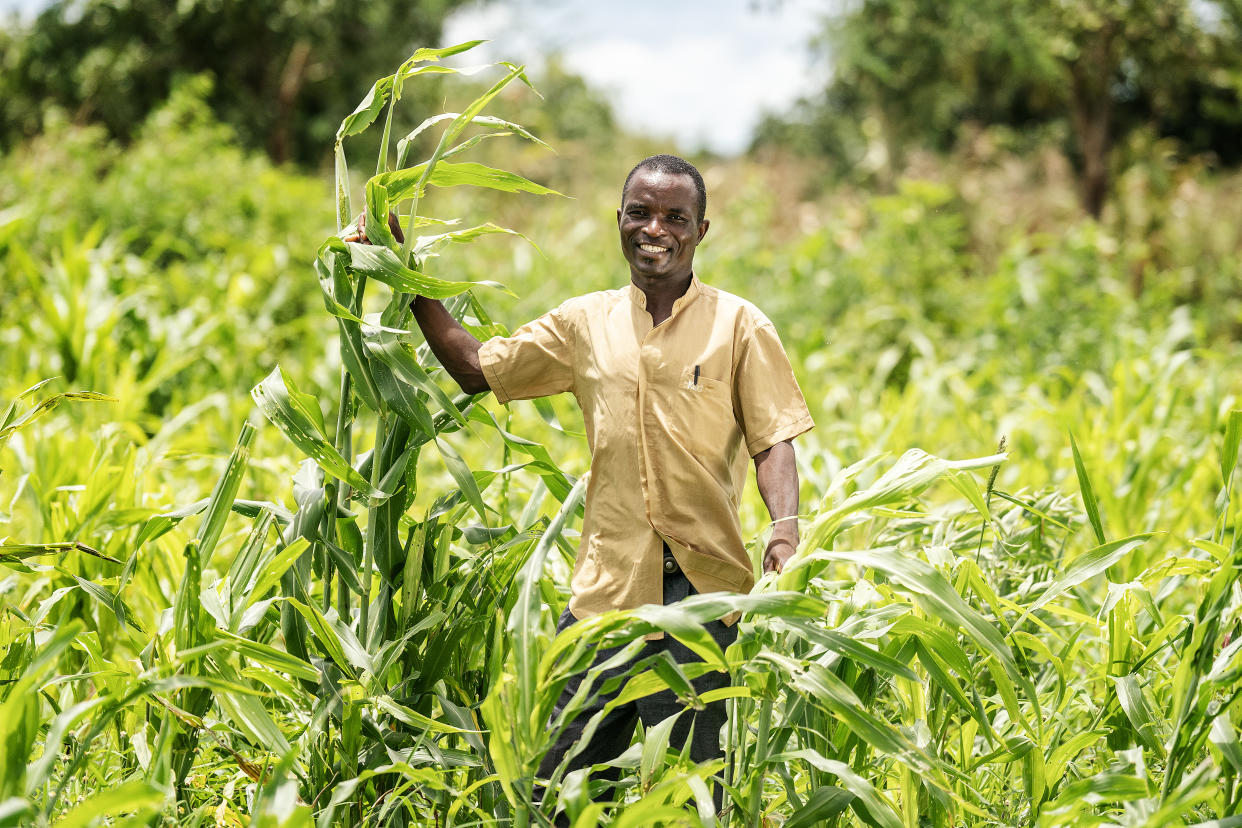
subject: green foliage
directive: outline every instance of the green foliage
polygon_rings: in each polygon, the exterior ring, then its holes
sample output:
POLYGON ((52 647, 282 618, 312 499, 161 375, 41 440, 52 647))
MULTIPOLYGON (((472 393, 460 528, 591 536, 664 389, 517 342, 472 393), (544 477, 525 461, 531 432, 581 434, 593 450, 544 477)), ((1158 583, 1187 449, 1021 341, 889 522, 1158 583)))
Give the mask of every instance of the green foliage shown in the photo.
MULTIPOLYGON (((439 63, 426 51, 380 82, 342 129, 337 186, 292 175, 238 149, 207 114, 195 80, 124 149, 91 130, 62 127, 3 159, 3 387, 0 413, 0 824, 543 825, 559 810, 580 825, 1171 825, 1226 820, 1242 806, 1239 494, 1238 255, 1237 181, 1160 160, 1134 142, 1135 172, 1124 180, 1125 222, 1080 220, 1055 180, 1022 178, 1009 155, 901 181, 884 195, 842 189, 816 205, 799 203, 804 168, 705 165, 714 222, 697 260, 702 278, 755 300, 778 325, 819 426, 799 441, 804 546, 788 568, 746 596, 713 595, 590 618, 558 636, 588 457, 568 400, 508 406, 455 393, 410 325, 407 289, 435 292, 480 337, 502 330, 479 301, 497 278, 514 290, 488 294, 497 318, 523 321, 573 293, 624 283, 613 230, 621 162, 603 158, 567 175, 530 157, 539 144, 475 139, 522 129, 482 112, 518 87, 521 69, 501 66, 492 86, 380 160, 376 176, 345 186, 355 143, 383 130, 390 145, 416 71, 439 63), (553 702, 600 646, 637 647, 659 629, 702 653, 704 665, 637 664, 615 685, 627 697, 688 685, 697 670, 728 669, 732 710, 725 761, 697 767, 668 745, 668 722, 640 734, 614 785, 558 770, 546 781, 534 773, 574 705, 552 719, 553 702), (361 205, 373 216, 399 214, 407 244, 378 232, 371 248, 340 240, 361 205), (740 641, 721 653, 698 624, 742 611, 740 641), (711 814, 710 778, 724 782, 730 811, 711 814), (539 243, 543 254, 497 235, 509 223, 539 243), (576 199, 534 198, 545 184, 576 199), (496 193, 441 185, 490 182, 496 193), (1155 212, 1179 217, 1150 232, 1155 212)), ((752 490, 740 506, 757 557, 767 518, 752 490)), ((578 703, 605 688, 587 674, 578 703)))
POLYGON ((112 388, 124 404, 121 420, 135 419, 152 434, 166 417, 202 401, 202 386, 242 391, 254 383, 254 366, 292 349, 304 349, 326 330, 306 317, 317 304, 290 276, 291 251, 308 249, 317 234, 302 205, 326 192, 322 182, 277 170, 265 159, 238 149, 230 130, 213 119, 204 99, 211 84, 201 78, 187 81, 138 129, 133 145, 124 150, 97 130, 61 124, 0 161, 0 254, 7 276, 0 288, 0 299, 9 310, 1 361, 4 375, 16 381, 61 375, 73 386, 112 388), (21 347, 21 339, 41 341, 42 348, 21 347), (229 307, 232 317, 222 324, 221 305, 229 307))
POLYGON ((1145 126, 1178 139, 1183 153, 1208 153, 1229 165, 1241 161, 1242 122, 1237 115, 1242 69, 1238 59, 1242 20, 1233 2, 1121 2, 1085 0, 1067 3, 1023 2, 930 2, 926 0, 863 0, 831 18, 820 40, 832 63, 832 79, 822 96, 804 99, 791 121, 770 117, 759 131, 756 144, 784 144, 829 156, 889 184, 912 148, 947 150, 970 138, 978 126, 1005 125, 1038 136, 1041 124, 1064 137, 1078 173, 1083 207, 1098 217, 1109 191, 1113 147, 1131 131, 1145 126))
POLYGON ((444 15, 458 3, 453 0, 288 3, 277 0, 167 3, 156 0, 57 0, 41 11, 27 29, 19 27, 3 34, 4 60, 0 67, 0 147, 43 130, 47 106, 52 103, 73 114, 74 119, 100 122, 112 136, 127 137, 164 101, 178 75, 208 73, 216 80, 209 101, 219 119, 233 127, 247 146, 265 149, 274 160, 322 164, 340 113, 374 77, 406 53, 412 44, 437 40, 444 15))

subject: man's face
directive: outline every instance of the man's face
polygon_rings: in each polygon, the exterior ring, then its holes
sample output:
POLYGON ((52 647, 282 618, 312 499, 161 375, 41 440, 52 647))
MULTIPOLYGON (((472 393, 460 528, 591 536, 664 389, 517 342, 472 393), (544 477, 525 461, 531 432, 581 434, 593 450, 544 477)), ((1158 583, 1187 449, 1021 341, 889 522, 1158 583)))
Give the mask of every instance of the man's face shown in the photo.
POLYGON ((696 190, 693 181, 688 175, 667 173, 641 168, 633 177, 623 195, 623 203, 618 212, 618 227, 623 254, 630 266, 633 280, 679 280, 690 276, 695 248, 707 232, 709 221, 698 222, 696 190))

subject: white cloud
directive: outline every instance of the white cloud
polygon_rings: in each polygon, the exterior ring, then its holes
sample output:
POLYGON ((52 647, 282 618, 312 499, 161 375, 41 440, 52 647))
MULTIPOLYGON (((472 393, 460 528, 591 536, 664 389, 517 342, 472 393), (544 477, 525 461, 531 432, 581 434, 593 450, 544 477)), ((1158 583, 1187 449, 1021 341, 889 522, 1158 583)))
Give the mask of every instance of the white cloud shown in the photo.
POLYGON ((611 95, 622 123, 631 128, 674 138, 681 146, 706 146, 725 153, 743 150, 762 111, 784 108, 809 89, 799 58, 780 49, 742 49, 737 37, 723 31, 676 40, 675 44, 645 42, 639 39, 615 38, 574 48, 564 56, 568 65, 611 95))
POLYGON ((485 52, 471 52, 471 60, 509 58, 535 63, 542 52, 560 51, 567 65, 609 96, 622 123, 631 129, 673 139, 682 148, 708 147, 724 154, 743 150, 763 110, 780 110, 815 87, 805 45, 815 29, 820 6, 812 0, 791 0, 757 11, 750 0, 727 0, 671 6, 659 0, 632 0, 624 5, 578 1, 553 3, 483 3, 453 15, 446 26, 446 42, 485 37, 494 39, 485 52))

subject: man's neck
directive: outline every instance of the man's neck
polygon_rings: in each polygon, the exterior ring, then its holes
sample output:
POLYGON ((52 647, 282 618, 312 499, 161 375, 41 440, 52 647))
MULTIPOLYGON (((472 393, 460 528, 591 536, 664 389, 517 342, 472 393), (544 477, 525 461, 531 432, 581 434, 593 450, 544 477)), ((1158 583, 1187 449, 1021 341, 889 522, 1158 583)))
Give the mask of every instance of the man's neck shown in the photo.
POLYGON ((652 279, 633 274, 631 276, 632 283, 642 291, 646 298, 646 308, 653 320, 653 325, 659 325, 670 317, 674 303, 688 291, 693 276, 692 272, 682 277, 652 279))

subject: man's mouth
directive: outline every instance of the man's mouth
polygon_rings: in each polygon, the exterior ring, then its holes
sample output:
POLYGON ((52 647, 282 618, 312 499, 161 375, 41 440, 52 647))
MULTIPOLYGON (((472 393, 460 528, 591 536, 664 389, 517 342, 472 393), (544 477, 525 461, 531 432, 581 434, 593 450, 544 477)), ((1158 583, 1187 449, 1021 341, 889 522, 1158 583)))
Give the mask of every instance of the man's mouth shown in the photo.
POLYGON ((668 251, 669 248, 647 243, 641 243, 637 246, 645 252, 656 254, 664 253, 668 251))

